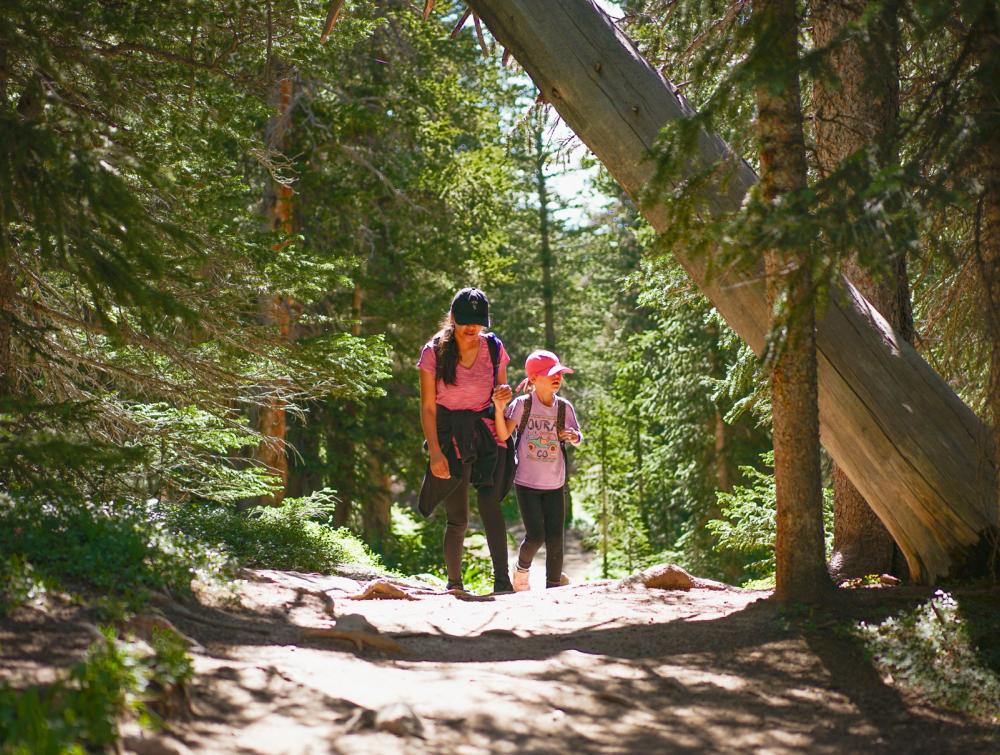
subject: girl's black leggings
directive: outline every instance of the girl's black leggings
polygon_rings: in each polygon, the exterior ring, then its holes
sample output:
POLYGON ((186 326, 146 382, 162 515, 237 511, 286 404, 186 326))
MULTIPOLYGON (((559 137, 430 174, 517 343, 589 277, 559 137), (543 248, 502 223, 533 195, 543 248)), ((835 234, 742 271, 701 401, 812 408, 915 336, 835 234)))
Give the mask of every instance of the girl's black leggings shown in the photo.
POLYGON ((565 507, 563 489, 541 490, 520 485, 515 485, 518 504, 526 532, 525 536, 520 545, 518 557, 518 566, 523 569, 529 568, 534 557, 541 545, 545 544, 546 554, 546 583, 551 586, 558 585, 560 581, 563 563, 563 555, 565 507))
MULTIPOLYGON (((462 557, 465 534, 468 527, 469 509, 468 491, 471 472, 471 465, 463 465, 463 481, 443 502, 446 511, 447 521, 444 539, 444 553, 449 582, 460 582, 462 578, 462 557)), ((509 575, 506 527, 498 498, 498 486, 480 488, 477 492, 479 513, 483 522, 496 580, 509 581, 509 575)), ((507 448, 498 446, 498 456, 493 477, 494 481, 503 480, 508 462, 507 448)))

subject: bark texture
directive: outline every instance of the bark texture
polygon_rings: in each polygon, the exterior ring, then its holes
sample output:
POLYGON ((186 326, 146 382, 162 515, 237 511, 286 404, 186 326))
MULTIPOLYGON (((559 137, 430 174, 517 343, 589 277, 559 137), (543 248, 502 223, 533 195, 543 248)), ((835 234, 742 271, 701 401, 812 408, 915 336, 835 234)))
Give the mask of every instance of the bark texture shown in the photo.
MULTIPOLYGON (((812 601, 822 597, 832 587, 826 570, 822 512, 814 304, 807 248, 803 250, 768 250, 765 254, 768 302, 772 313, 783 320, 775 324, 785 335, 777 347, 770 370, 776 495, 775 595, 778 599, 812 601)), ((754 7, 755 45, 767 62, 766 72, 756 88, 762 196, 770 204, 776 204, 783 196, 806 188, 807 174, 798 67, 796 0, 758 0, 754 7)))
MULTIPOLYGON (((870 4, 861 0, 831 0, 815 5, 811 19, 816 50, 826 50, 827 71, 816 80, 813 90, 816 159, 821 177, 832 174, 849 158, 861 154, 883 167, 896 159, 893 137, 898 119, 899 99, 896 5, 889 1, 872 19, 864 19, 870 4)), ((834 492, 834 538, 830 569, 836 579, 893 572, 895 545, 891 535, 840 466, 835 463, 832 472, 834 492)), ((846 260, 841 270, 902 338, 911 343, 913 332, 905 254, 901 252, 889 264, 890 274, 878 278, 860 266, 856 253, 846 260)))
POLYGON ((539 259, 542 272, 542 290, 545 337, 545 348, 554 352, 556 347, 554 321, 554 293, 552 279, 552 268, 553 264, 548 199, 548 188, 545 167, 547 157, 544 145, 544 120, 540 117, 534 128, 535 174, 539 205, 538 215, 540 240, 540 252, 539 259))
MULTIPOLYGON (((975 242, 975 252, 981 288, 981 297, 991 342, 987 407, 992 423, 992 467, 1000 471, 1000 88, 1000 12, 995 3, 983 3, 981 15, 973 26, 973 50, 976 58, 978 97, 976 118, 980 141, 978 169, 982 191, 978 202, 975 242)), ((1000 501, 1000 475, 997 476, 995 494, 1000 501)), ((994 542, 994 569, 997 555, 994 542)))
MULTIPOLYGON (((900 545, 914 580, 929 582, 954 570, 998 522, 995 473, 979 464, 987 436, 982 423, 847 280, 817 321, 819 399, 822 442, 873 507, 900 545)), ((640 200, 654 173, 653 146, 664 123, 691 114, 662 75, 647 63, 592 0, 469 0, 500 44, 510 50, 552 105, 633 198, 640 200)), ((706 261, 675 252, 678 260, 738 334, 761 354, 768 329, 768 306, 761 273, 722 273, 708 279, 706 261)), ((723 161, 733 170, 707 200, 711 211, 728 211, 738 208, 757 175, 716 136, 704 133, 692 162, 697 169, 723 161)), ((640 203, 641 210, 654 228, 665 229, 668 216, 665 207, 654 200, 640 203)))
MULTIPOLYGON (((270 473, 278 478, 281 487, 271 495, 262 497, 261 503, 279 505, 286 495, 288 480, 286 401, 281 397, 281 385, 275 385, 264 398, 257 415, 257 430, 263 437, 253 454, 254 460, 265 467, 270 473)), ((285 145, 285 136, 290 125, 294 91, 294 72, 290 69, 282 72, 275 87, 273 99, 277 114, 269 120, 267 128, 267 143, 271 152, 281 152, 285 145)), ((292 202, 293 190, 288 185, 269 178, 266 185, 263 206, 265 229, 278 232, 287 237, 292 231, 292 202)), ((262 297, 259 303, 259 317, 265 325, 275 326, 283 339, 290 338, 294 302, 287 297, 276 294, 262 297)))

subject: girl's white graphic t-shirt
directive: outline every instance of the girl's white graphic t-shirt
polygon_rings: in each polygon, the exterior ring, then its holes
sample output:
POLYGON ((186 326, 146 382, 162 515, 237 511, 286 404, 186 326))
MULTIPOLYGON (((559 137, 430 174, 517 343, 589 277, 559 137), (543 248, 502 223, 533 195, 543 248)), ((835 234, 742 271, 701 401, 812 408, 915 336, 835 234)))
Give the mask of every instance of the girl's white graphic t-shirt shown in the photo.
MULTIPOLYGON (((536 395, 531 402, 531 410, 523 436, 518 439, 517 451, 518 465, 514 480, 516 484, 540 490, 551 490, 560 488, 564 485, 566 477, 565 461, 560 448, 557 430, 557 401, 547 407, 536 395)), ((505 416, 515 421, 519 427, 528 398, 527 393, 515 399, 506 409, 505 416)), ((565 428, 579 432, 579 426, 573 405, 566 401, 565 428)))

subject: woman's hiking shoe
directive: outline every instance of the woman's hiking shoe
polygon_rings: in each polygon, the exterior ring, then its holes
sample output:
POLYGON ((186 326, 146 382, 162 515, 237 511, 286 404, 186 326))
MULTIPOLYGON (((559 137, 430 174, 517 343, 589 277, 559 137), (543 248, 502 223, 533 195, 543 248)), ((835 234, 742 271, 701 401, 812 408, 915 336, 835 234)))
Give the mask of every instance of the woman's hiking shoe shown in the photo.
POLYGON ((516 592, 526 591, 530 590, 529 577, 529 569, 523 569, 516 565, 513 571, 513 590, 516 592))
POLYGON ((459 581, 448 581, 446 588, 448 590, 456 590, 465 591, 462 581, 458 580, 459 581))
POLYGON ((504 576, 499 578, 494 578, 494 583, 493 594, 506 594, 514 592, 514 587, 508 579, 504 576))
POLYGON ((570 581, 568 577, 565 573, 561 573, 560 578, 558 582, 546 582, 546 588, 552 588, 569 585, 570 581))

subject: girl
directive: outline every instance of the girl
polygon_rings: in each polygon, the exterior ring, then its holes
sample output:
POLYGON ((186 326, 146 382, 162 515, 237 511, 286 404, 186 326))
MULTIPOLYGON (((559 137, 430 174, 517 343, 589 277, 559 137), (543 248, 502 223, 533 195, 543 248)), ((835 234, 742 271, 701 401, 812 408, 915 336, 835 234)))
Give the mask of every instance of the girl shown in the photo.
POLYGON ((543 542, 546 548, 546 588, 568 584, 568 578, 562 573, 563 551, 563 527, 565 515, 564 488, 566 477, 566 463, 562 443, 567 442, 577 445, 583 440, 574 408, 570 402, 556 395, 560 388, 563 374, 572 373, 572 369, 562 365, 554 352, 537 350, 530 354, 525 363, 526 378, 517 386, 520 392, 530 383, 530 392, 518 398, 508 406, 504 394, 499 393, 493 397, 498 439, 506 440, 517 427, 515 489, 526 532, 521 544, 513 577, 514 591, 530 590, 528 577, 531 561, 543 542))
POLYGON ((475 288, 464 288, 455 295, 440 331, 424 346, 417 365, 420 371, 421 423, 430 457, 417 505, 423 516, 429 516, 440 502, 444 504, 447 516, 444 544, 449 589, 462 589, 462 554, 469 513, 468 488, 471 483, 477 490, 479 507, 493 564, 495 593, 514 592, 509 576, 506 530, 499 502, 510 489, 513 466, 512 454, 507 443, 508 434, 501 438, 496 434, 491 401, 509 402, 513 393, 506 381, 506 366, 510 359, 498 337, 483 332, 490 324, 487 295, 475 288))

